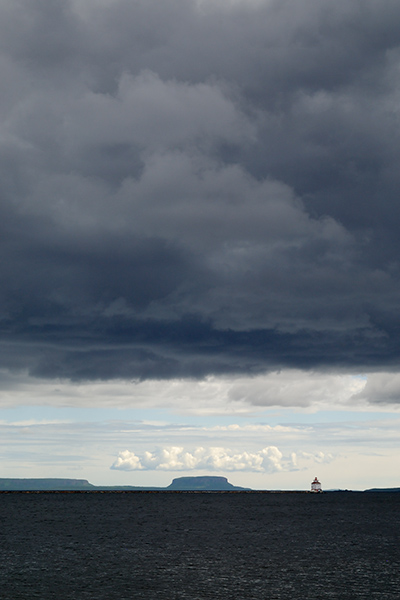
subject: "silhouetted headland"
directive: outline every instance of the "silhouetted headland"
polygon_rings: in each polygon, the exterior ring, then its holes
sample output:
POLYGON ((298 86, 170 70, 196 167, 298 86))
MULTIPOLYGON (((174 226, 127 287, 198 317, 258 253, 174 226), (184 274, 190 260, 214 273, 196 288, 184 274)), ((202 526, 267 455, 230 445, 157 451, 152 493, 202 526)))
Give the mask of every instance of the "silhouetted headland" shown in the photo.
POLYGON ((84 479, 63 479, 53 478, 33 479, 35 478, 23 479, 12 478, 8 479, 0 479, 0 492, 3 491, 250 491, 250 488, 245 488, 231 485, 225 477, 211 476, 200 476, 198 477, 182 477, 173 479, 172 483, 167 487, 159 487, 117 486, 97 486, 93 485, 84 479))
MULTIPOLYGON (((0 478, 0 493, 5 492, 29 491, 36 492, 63 492, 101 492, 108 491, 157 492, 242 492, 297 493, 311 493, 307 491, 295 490, 291 491, 273 490, 253 490, 249 488, 235 486, 228 482, 227 477, 213 476, 196 476, 194 477, 181 477, 173 479, 172 483, 167 487, 115 486, 95 486, 85 479, 51 478, 0 478)), ((374 488, 365 490, 365 492, 400 492, 400 488, 374 488)), ((326 490, 330 492, 348 492, 351 490, 326 490)))
POLYGON ((229 483, 226 477, 212 476, 200 476, 196 477, 182 477, 173 479, 172 483, 166 488, 167 490, 188 491, 250 491, 250 488, 246 488, 235 486, 229 483))

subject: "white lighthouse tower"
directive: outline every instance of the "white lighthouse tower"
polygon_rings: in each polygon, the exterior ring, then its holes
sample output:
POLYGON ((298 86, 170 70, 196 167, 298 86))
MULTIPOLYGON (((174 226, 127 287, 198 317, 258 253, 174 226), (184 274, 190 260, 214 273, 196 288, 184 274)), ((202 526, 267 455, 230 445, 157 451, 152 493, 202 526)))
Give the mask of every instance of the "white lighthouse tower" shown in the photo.
POLYGON ((315 477, 311 484, 311 492, 314 492, 321 493, 322 491, 321 483, 319 482, 317 477, 315 477))

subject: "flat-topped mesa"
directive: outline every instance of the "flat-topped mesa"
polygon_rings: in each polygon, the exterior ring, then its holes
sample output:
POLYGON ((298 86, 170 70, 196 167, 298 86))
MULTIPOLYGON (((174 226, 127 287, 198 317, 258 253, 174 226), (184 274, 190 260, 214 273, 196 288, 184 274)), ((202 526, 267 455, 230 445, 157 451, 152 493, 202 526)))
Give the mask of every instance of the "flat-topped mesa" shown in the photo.
POLYGON ((46 491, 69 490, 91 490, 96 488, 86 480, 82 479, 52 478, 0 478, 0 491, 46 491))
POLYGON ((247 490, 248 488, 237 487, 228 482, 227 478, 216 476, 199 476, 195 477, 182 477, 173 479, 172 483, 165 490, 188 491, 232 491, 247 490))

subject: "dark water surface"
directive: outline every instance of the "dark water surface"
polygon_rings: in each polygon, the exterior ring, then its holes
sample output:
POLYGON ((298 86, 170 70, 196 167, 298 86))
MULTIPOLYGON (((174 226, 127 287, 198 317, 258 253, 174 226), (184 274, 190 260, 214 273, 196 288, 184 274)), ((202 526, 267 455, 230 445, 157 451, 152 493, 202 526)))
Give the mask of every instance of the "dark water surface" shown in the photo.
POLYGON ((135 599, 186 600, 221 599, 266 600, 375 599, 400 600, 400 493, 328 493, 320 495, 304 494, 220 493, 205 494, 175 493, 13 493, 0 495, 0 600, 39 599, 75 600, 86 599, 135 599))

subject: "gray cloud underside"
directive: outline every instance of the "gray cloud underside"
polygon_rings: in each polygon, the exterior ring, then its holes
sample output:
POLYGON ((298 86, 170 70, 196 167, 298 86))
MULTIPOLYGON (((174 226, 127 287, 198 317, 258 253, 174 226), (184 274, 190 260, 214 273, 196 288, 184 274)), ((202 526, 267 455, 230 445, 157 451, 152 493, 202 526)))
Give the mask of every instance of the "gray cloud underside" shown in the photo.
POLYGON ((294 0, 196 6, 191 0, 89 2, 24 0, 0 1, 0 73, 2 83, 0 141, 0 287, 1 366, 47 377, 94 378, 200 377, 213 373, 256 373, 281 367, 379 369, 395 369, 399 359, 399 190, 400 7, 397 1, 294 0))

